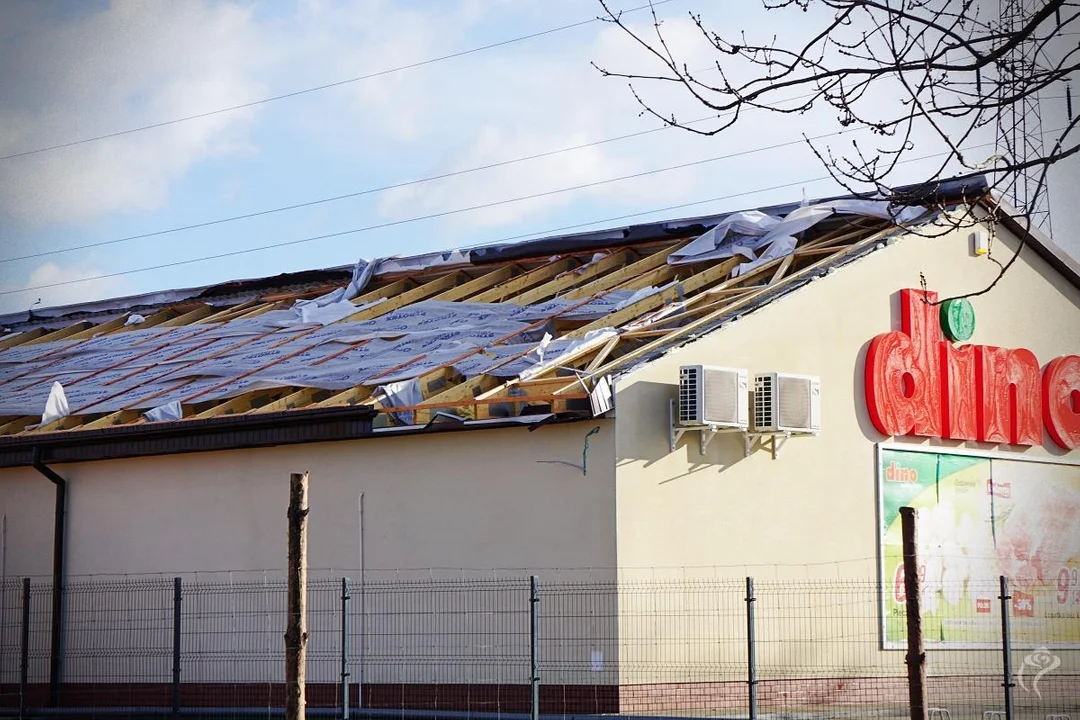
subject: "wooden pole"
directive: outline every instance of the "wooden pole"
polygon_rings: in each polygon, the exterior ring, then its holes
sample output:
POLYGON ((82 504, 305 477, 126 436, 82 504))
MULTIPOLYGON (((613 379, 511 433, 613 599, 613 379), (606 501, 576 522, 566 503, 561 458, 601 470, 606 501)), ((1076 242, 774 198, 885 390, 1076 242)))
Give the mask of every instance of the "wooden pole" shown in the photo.
POLYGON ((287 627, 285 637, 286 720, 305 720, 305 675, 307 634, 306 611, 307 555, 308 476, 306 472, 302 474, 291 473, 288 519, 287 627))
POLYGON ((902 526, 902 546, 904 570, 906 603, 907 649, 906 661, 909 691, 910 713, 911 720, 927 720, 928 704, 925 683, 925 657, 921 617, 921 585, 919 575, 917 551, 917 534, 914 507, 900 507, 902 526))

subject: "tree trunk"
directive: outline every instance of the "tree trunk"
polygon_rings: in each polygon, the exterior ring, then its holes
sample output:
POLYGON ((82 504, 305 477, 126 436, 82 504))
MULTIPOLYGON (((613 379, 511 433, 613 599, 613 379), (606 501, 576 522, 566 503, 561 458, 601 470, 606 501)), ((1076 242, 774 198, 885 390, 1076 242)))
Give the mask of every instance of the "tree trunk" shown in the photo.
POLYGON ((300 474, 291 474, 289 507, 287 515, 288 521, 287 625, 285 636, 286 720, 305 720, 305 675, 307 632, 306 611, 307 553, 308 473, 300 474))

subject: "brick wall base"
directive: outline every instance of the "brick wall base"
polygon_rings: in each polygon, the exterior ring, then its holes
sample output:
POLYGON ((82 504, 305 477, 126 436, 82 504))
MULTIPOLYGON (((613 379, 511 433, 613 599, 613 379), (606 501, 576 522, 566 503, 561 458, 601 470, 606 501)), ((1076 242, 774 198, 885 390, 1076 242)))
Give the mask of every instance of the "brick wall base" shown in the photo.
MULTIPOLYGON (((541 713, 586 715, 619 713, 656 715, 706 710, 746 713, 748 690, 744 681, 616 685, 541 685, 541 713)), ((762 679, 757 686, 760 712, 795 711, 799 709, 856 707, 905 708, 908 701, 906 679, 901 677, 762 679)), ((530 693, 528 685, 462 684, 378 684, 364 685, 362 707, 392 710, 437 710, 485 713, 529 713, 530 693)), ((170 707, 173 688, 167 683, 75 683, 62 685, 61 708, 101 708, 170 707)), ((275 683, 212 684, 181 684, 180 703, 182 708, 280 708, 284 706, 284 685, 275 683)), ((1004 707, 1003 692, 999 675, 928 677, 927 686, 930 707, 954 708, 979 706, 990 710, 1004 707)), ((1039 696, 1014 688, 1016 706, 1065 710, 1080 710, 1080 675, 1059 674, 1040 678, 1039 696)), ((312 708, 331 708, 339 706, 339 686, 332 684, 308 684, 307 703, 312 708)), ((28 689, 27 705, 32 708, 45 707, 49 696, 47 684, 31 684, 28 689)), ((0 684, 0 707, 13 708, 19 705, 18 685, 0 684)), ((360 707, 358 687, 351 686, 350 705, 360 707)))
MULTIPOLYGON (((393 710, 440 710, 485 713, 528 713, 530 708, 530 689, 528 685, 471 684, 400 684, 378 683, 363 686, 363 707, 393 710)), ((60 708, 132 708, 171 707, 173 687, 167 683, 67 683, 62 685, 60 708)), ((251 683, 235 684, 193 683, 180 685, 180 705, 184 708, 283 708, 285 701, 285 686, 277 683, 251 683)), ((618 688, 614 686, 541 685, 541 712, 555 714, 606 714, 618 711, 618 688)), ((334 708, 340 705, 340 685, 308 683, 306 698, 308 707, 334 708)), ((48 701, 48 684, 33 684, 28 687, 27 704, 30 708, 45 707, 48 701)), ((19 707, 19 685, 0 685, 0 707, 19 707)), ((352 685, 349 704, 359 706, 360 695, 357 686, 352 685)))

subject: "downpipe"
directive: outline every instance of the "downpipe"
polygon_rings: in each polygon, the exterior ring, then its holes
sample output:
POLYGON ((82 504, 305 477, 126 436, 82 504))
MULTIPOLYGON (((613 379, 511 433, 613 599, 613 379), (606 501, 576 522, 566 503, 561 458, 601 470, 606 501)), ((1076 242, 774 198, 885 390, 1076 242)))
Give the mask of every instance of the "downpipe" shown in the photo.
POLYGON ((49 707, 58 707, 60 696, 61 658, 63 623, 62 619, 63 609, 65 550, 65 522, 67 481, 42 462, 40 448, 34 447, 32 458, 32 467, 55 485, 55 502, 53 552, 52 601, 51 618, 49 689, 49 707))

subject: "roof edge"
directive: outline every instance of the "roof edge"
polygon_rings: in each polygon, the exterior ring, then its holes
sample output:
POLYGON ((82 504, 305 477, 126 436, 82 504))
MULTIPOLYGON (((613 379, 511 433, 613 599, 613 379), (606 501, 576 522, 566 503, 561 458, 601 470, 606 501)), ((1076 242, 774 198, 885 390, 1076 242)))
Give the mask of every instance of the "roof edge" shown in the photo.
POLYGON ((988 196, 982 203, 986 210, 999 215, 998 221, 1017 236, 1025 244, 1031 247, 1039 256, 1064 277, 1075 287, 1080 289, 1080 264, 1065 250, 1037 227, 1026 228, 1018 219, 1022 214, 1019 210, 1004 200, 988 196))
POLYGON ((300 409, 261 414, 250 414, 121 426, 79 432, 64 431, 35 435, 0 437, 0 469, 32 466, 36 449, 42 463, 63 464, 276 446, 364 439, 380 437, 516 427, 524 427, 531 431, 544 425, 593 420, 591 413, 565 412, 475 421, 432 423, 394 428, 373 428, 373 422, 379 411, 370 404, 305 410, 300 409))

